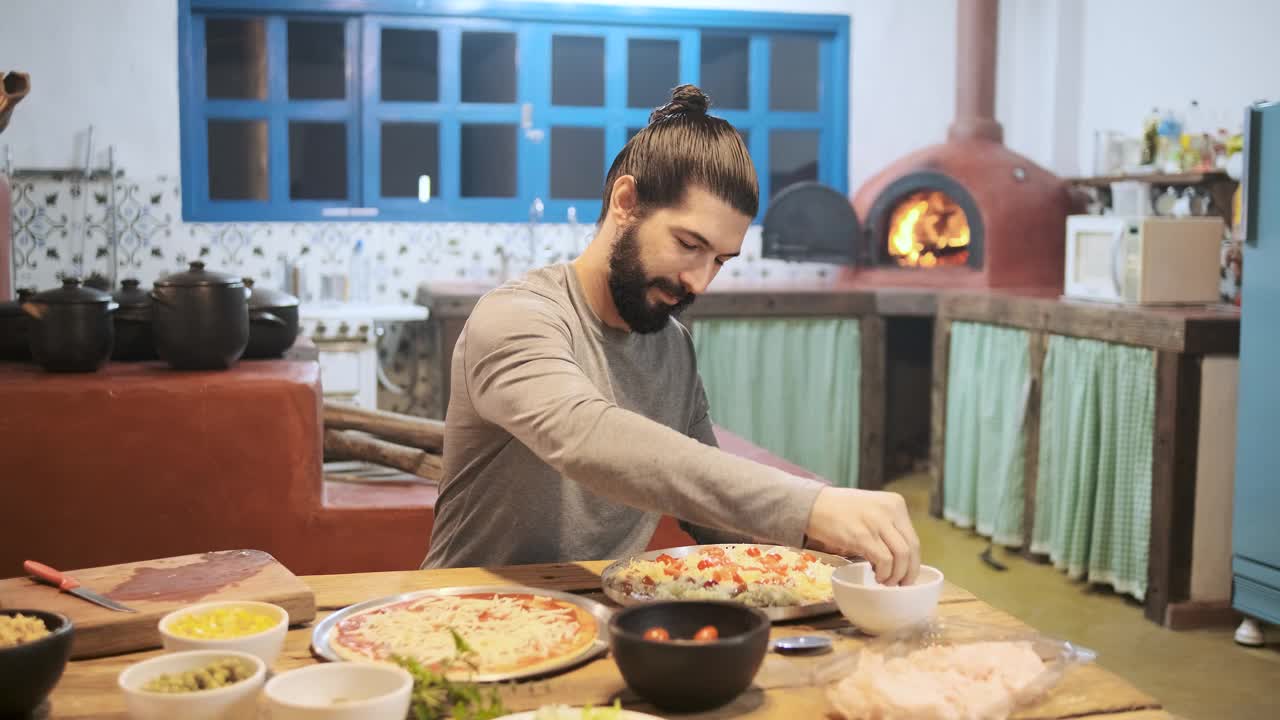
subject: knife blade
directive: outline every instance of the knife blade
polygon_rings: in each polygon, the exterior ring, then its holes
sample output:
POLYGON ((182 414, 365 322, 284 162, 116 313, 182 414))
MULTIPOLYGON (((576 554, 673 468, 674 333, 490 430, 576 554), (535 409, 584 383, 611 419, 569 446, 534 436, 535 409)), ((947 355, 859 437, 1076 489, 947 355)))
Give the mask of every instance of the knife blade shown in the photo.
POLYGON ((31 575, 75 596, 115 611, 135 613, 136 610, 112 600, 81 586, 78 580, 55 569, 35 561, 29 560, 24 562, 24 569, 31 575))

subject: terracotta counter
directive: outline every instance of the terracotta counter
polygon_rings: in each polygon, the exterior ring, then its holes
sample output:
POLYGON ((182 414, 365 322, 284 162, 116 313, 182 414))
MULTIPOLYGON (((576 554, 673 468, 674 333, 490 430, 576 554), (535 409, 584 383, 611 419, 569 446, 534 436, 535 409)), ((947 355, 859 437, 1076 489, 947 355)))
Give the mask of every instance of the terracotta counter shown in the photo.
POLYGON ((324 506, 321 482, 320 370, 314 361, 245 361, 226 372, 176 372, 159 363, 113 363, 92 374, 50 374, 33 365, 0 362, 0 471, 6 496, 0 507, 0 577, 19 576, 23 559, 37 559, 65 570, 231 547, 256 547, 268 551, 299 573, 413 567, 426 552, 432 518, 430 507, 330 509, 324 506), (387 551, 387 537, 398 537, 399 554, 387 551), (394 564, 397 557, 414 558, 412 565, 394 564))

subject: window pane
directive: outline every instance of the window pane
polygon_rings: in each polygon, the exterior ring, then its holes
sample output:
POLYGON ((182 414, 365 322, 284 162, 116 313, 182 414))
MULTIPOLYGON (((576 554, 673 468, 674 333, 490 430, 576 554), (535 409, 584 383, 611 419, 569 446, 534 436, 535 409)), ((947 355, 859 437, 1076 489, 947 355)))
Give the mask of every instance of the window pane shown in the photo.
POLYGON ((464 124, 461 129, 461 196, 466 197, 514 197, 516 193, 517 161, 516 157, 517 127, 513 124, 464 124))
POLYGON ((748 109, 748 87, 749 69, 748 38, 709 35, 703 34, 701 41, 701 88, 710 98, 714 107, 729 109, 748 109))
POLYGON ((794 183, 809 180, 816 181, 819 177, 818 166, 819 130, 777 131, 770 131, 769 161, 770 167, 770 196, 776 195, 781 190, 794 183))
POLYGON ((635 126, 634 128, 627 128, 626 132, 627 134, 627 142, 630 142, 631 139, 643 129, 635 126))
POLYGON ((386 28, 381 31, 381 98, 386 101, 405 101, 434 102, 438 100, 439 87, 438 68, 438 35, 436 31, 386 28))
POLYGON ((776 37, 771 40, 770 110, 799 111, 815 111, 819 109, 819 41, 811 38, 791 37, 776 37))
POLYGON ((464 32, 462 36, 461 55, 462 85, 461 96, 462 102, 477 103, 510 103, 515 101, 516 91, 516 35, 508 33, 464 32))
POLYGON ((650 108, 664 105, 669 102, 672 89, 679 84, 679 43, 675 40, 641 39, 629 39, 628 44, 628 107, 639 108, 650 108))
POLYGON ((595 198, 601 195, 604 177, 604 157, 605 137, 603 127, 552 127, 551 132, 551 195, 555 198, 595 198))
POLYGON ((209 120, 208 125, 208 176, 210 198, 216 200, 265 200, 269 199, 268 182, 267 122, 263 120, 209 120))
POLYGON ((265 25, 262 19, 226 19, 208 18, 205 22, 206 62, 206 93, 208 98, 266 99, 266 56, 265 25))
POLYGON ((289 128, 290 196, 294 199, 315 199, 342 200, 348 198, 347 141, 346 124, 339 122, 310 122, 290 121, 289 128))
POLYGON ((343 99, 346 95, 346 53, 343 23, 337 22, 288 21, 288 94, 291 99, 343 99))
POLYGON ((605 94, 604 53, 604 39, 600 37, 554 36, 552 40, 552 101, 553 105, 603 107, 605 94))
POLYGON ((737 131, 742 140, 744 145, 747 149, 748 153, 750 152, 750 130, 737 129, 737 131))
POLYGON ((385 197, 418 197, 419 179, 423 174, 430 178, 432 197, 441 193, 441 184, 439 176, 439 132, 437 123, 383 123, 381 127, 381 194, 385 197))

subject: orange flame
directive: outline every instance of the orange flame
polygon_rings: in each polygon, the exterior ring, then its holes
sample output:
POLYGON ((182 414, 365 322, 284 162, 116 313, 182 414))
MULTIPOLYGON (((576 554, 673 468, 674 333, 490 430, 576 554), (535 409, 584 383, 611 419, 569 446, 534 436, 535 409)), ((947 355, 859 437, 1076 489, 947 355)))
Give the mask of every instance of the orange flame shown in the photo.
POLYGON ((888 245, 889 254, 899 266, 931 268, 937 266, 953 266, 967 264, 970 239, 969 224, 962 208, 940 191, 919 191, 910 195, 895 208, 891 217, 888 245))

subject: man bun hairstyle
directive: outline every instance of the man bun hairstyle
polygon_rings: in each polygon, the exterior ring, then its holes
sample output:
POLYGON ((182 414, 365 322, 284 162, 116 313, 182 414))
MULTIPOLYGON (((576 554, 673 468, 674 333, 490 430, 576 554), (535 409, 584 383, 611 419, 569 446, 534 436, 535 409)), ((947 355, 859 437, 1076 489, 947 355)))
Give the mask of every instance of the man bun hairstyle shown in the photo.
POLYGON ((613 187, 619 177, 630 174, 636 181, 639 213, 641 217, 656 209, 677 205, 683 200, 688 188, 695 185, 703 188, 748 217, 754 218, 758 211, 758 183, 754 166, 740 135, 726 120, 706 114, 712 102, 698 87, 687 84, 674 88, 669 102, 651 111, 648 125, 633 137, 616 156, 606 178, 599 221, 603 222, 608 212, 613 187))

